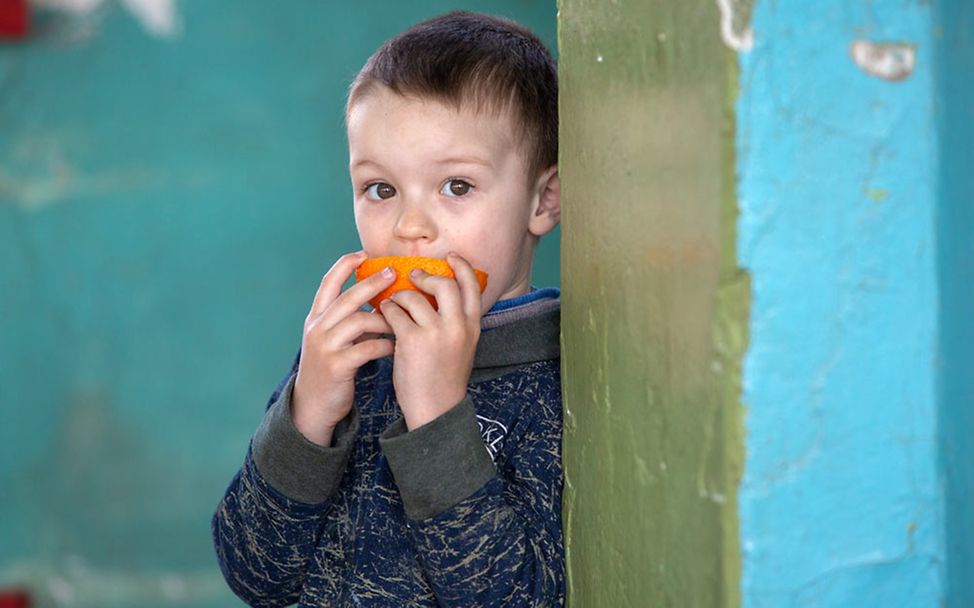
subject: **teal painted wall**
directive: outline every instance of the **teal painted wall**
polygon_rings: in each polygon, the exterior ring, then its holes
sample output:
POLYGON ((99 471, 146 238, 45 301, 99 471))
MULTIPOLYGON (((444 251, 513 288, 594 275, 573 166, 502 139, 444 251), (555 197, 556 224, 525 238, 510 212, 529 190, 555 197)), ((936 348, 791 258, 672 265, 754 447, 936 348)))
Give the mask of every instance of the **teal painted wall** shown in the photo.
MULTIPOLYGON (((345 86, 380 41, 421 19, 457 7, 508 15, 535 29, 553 49, 556 40, 554 1, 325 3, 302 2, 176 2, 181 26, 174 37, 156 37, 114 2, 83 18, 52 12, 36 15, 34 35, 24 43, 0 45, 0 432, 0 585, 24 584, 36 591, 42 606, 129 607, 239 605, 222 582, 209 542, 209 517, 242 459, 267 398, 299 347, 303 320, 322 274, 340 254, 356 248, 342 119, 345 86)), ((558 236, 543 241, 534 278, 539 285, 558 285, 558 236)))
POLYGON ((974 606, 972 591, 972 456, 974 377, 974 255, 974 184, 970 178, 974 73, 972 4, 961 0, 918 2, 824 0, 818 3, 757 1, 752 17, 753 47, 740 53, 741 93, 738 103, 739 258, 752 276, 751 344, 745 360, 746 460, 739 496, 742 555, 742 605, 750 607, 974 606))
POLYGON ((940 157, 938 221, 938 250, 940 295, 939 386, 943 482, 945 491, 947 594, 948 608, 963 608, 974 606, 974 508, 974 348, 974 172, 974 3, 963 0, 942 0, 937 4, 936 43, 938 82, 940 157))

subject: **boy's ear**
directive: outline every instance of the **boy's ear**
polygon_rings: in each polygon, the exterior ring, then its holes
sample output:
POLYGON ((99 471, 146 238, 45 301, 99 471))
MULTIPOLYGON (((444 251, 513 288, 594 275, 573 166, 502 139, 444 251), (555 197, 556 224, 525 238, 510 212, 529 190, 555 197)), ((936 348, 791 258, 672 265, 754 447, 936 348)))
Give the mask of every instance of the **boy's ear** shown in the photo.
POLYGON ((535 184, 535 191, 534 202, 528 227, 530 233, 539 237, 553 230, 560 221, 561 206, 560 193, 560 182, 557 165, 553 165, 542 172, 535 184))

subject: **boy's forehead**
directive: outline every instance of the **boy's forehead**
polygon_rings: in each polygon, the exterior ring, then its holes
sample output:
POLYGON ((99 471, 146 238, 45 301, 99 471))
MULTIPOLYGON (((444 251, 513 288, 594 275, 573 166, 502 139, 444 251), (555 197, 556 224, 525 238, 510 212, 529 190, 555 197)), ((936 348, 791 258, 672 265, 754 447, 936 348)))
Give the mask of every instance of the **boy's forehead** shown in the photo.
POLYGON ((505 99, 501 96, 488 94, 482 91, 471 91, 453 96, 444 96, 408 91, 404 92, 393 89, 383 84, 374 82, 366 86, 361 87, 348 107, 349 116, 353 109, 364 101, 379 104, 386 107, 400 105, 408 106, 412 111, 421 111, 428 106, 447 109, 470 116, 508 123, 512 127, 517 123, 519 118, 513 96, 505 99))
POLYGON ((458 157, 476 157, 478 151, 501 153, 516 146, 520 140, 516 120, 506 108, 498 108, 467 102, 456 105, 438 99, 413 95, 402 95, 382 86, 382 91, 372 91, 358 99, 349 109, 347 120, 350 150, 353 154, 356 147, 365 148, 360 152, 367 152, 374 148, 384 149, 395 140, 401 143, 421 144, 424 149, 441 149, 443 153, 458 157))

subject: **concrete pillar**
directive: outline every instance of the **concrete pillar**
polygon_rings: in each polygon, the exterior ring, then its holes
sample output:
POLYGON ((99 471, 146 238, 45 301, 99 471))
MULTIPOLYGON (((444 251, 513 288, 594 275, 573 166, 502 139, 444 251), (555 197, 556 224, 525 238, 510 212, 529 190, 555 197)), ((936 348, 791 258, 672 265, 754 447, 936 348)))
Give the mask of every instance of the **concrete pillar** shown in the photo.
POLYGON ((560 4, 561 152, 560 167, 564 191, 562 259, 565 414, 565 522, 570 570, 570 603, 574 606, 714 606, 736 604, 738 557, 735 492, 741 449, 738 367, 746 335, 747 280, 737 269, 734 256, 733 131, 733 56, 719 38, 719 13, 711 1, 620 3, 567 0, 560 4))

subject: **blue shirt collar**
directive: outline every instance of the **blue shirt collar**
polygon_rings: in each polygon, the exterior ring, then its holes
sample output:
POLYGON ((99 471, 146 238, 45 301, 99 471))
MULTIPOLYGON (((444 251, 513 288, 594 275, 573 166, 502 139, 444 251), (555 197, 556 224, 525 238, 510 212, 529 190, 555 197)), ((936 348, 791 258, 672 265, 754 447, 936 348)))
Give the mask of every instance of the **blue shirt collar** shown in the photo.
POLYGON ((536 288, 533 285, 528 293, 508 299, 498 301, 488 310, 486 314, 490 314, 507 310, 528 304, 535 301, 547 298, 560 298, 560 288, 536 288))

